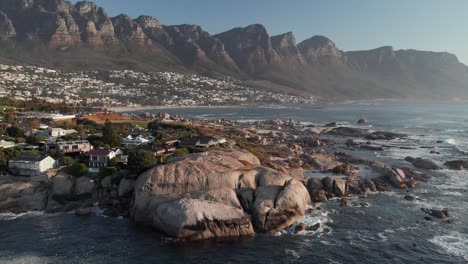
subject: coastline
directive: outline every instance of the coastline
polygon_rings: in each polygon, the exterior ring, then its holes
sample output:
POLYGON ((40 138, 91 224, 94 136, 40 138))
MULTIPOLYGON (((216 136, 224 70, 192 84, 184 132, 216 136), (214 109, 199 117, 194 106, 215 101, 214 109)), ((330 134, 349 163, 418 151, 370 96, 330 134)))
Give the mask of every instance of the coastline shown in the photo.
POLYGON ((210 109, 233 108, 257 108, 280 107, 308 107, 312 108, 323 107, 329 105, 337 105, 341 104, 346 105, 373 104, 371 103, 395 103, 402 102, 409 103, 407 102, 418 103, 433 102, 448 103, 446 102, 455 103, 467 103, 468 99, 440 99, 442 100, 428 99, 424 100, 412 98, 407 98, 405 99, 381 99, 359 100, 352 100, 329 102, 319 102, 315 104, 299 104, 295 105, 289 104, 269 104, 261 105, 263 104, 251 105, 157 105, 153 106, 149 105, 132 107, 131 106, 113 107, 106 108, 110 111, 120 113, 151 110, 176 109, 180 109, 184 108, 191 109, 210 109))

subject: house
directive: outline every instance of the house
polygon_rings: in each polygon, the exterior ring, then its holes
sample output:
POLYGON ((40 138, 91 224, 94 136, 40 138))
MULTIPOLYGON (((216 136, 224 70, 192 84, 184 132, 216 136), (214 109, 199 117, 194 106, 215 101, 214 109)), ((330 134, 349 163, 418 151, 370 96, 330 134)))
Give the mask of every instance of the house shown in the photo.
POLYGON ((60 128, 50 128, 48 129, 43 131, 39 131, 36 135, 38 136, 45 137, 53 137, 55 138, 64 136, 76 133, 78 133, 79 132, 74 129, 71 129, 67 130, 60 128))
POLYGON ((0 142, 0 148, 8 148, 15 147, 16 145, 16 143, 12 141, 8 141, 2 140, 0 142))
MULTIPOLYGON (((200 137, 193 139, 188 140, 180 142, 179 145, 179 146, 184 147, 193 147, 206 148, 217 145, 221 144, 219 140, 215 139, 214 137, 208 136, 203 136, 205 137, 200 137)), ((224 142, 223 145, 225 143, 225 139, 224 138, 224 142)))
POLYGON ((56 150, 62 154, 84 154, 89 152, 92 148, 91 144, 86 140, 83 140, 79 141, 60 141, 56 142, 56 150))
POLYGON ((179 139, 176 137, 168 137, 164 138, 160 141, 164 144, 162 145, 169 146, 175 146, 179 143, 179 139))
POLYGON ((89 167, 94 168, 107 167, 109 163, 110 160, 117 156, 115 151, 114 150, 100 149, 93 149, 88 152, 89 156, 89 167))
POLYGON ((138 150, 143 150, 151 152, 156 156, 154 157, 158 157, 158 158, 165 154, 169 150, 165 147, 152 145, 153 144, 146 144, 148 145, 144 145, 138 146, 130 151, 128 152, 130 153, 140 151, 138 150))
POLYGON ((150 139, 148 139, 141 135, 134 137, 130 135, 124 138, 123 139, 122 145, 126 147, 130 147, 137 146, 145 144, 152 142, 150 139))
POLYGON ((226 137, 225 139, 224 137, 215 135, 216 136, 212 136, 213 139, 218 142, 218 144, 222 145, 226 143, 227 143, 226 137))
POLYGON ((57 161, 50 156, 34 155, 30 155, 24 154, 18 157, 10 159, 8 165, 9 169, 14 175, 23 176, 37 176, 42 175, 49 170, 53 169, 57 167, 57 161))

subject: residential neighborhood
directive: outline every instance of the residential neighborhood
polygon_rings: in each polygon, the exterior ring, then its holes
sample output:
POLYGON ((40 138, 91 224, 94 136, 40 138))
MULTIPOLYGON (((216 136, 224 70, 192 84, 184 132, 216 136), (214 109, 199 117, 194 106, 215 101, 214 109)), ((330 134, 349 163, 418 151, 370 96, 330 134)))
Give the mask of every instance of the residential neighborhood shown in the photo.
MULTIPOLYGON (((151 105, 180 106, 209 105, 241 105, 264 104, 314 104, 317 99, 312 96, 296 95, 272 90, 253 88, 239 80, 228 77, 220 79, 214 79, 198 75, 169 72, 138 72, 129 70, 115 71, 65 72, 32 66, 22 66, 0 65, 0 98, 11 98, 19 100, 25 100, 34 98, 53 103, 65 103, 71 105, 107 107, 129 107, 151 105)), ((66 119, 68 116, 49 116, 55 119, 66 119)))
POLYGON ((197 130, 197 125, 186 121, 177 116, 162 114, 146 118, 146 127, 124 123, 113 123, 107 120, 103 123, 99 124, 85 117, 75 116, 67 120, 55 120, 50 118, 44 113, 33 115, 15 111, 2 113, 13 121, 1 131, 0 152, 0 169, 5 173, 20 177, 33 177, 46 175, 50 172, 65 168, 70 174, 78 176, 86 174, 100 174, 111 173, 124 169, 132 168, 138 171, 143 166, 139 162, 146 161, 152 166, 163 162, 172 157, 182 156, 196 152, 204 151, 210 148, 227 146, 228 141, 221 135, 206 135, 197 130))

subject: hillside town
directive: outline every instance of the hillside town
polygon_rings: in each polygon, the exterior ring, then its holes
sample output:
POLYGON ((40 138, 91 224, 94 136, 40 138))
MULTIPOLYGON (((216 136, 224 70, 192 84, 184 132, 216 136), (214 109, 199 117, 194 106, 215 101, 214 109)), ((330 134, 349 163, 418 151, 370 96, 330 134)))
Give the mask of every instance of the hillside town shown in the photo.
POLYGON ((21 100, 27 100, 33 98, 41 99, 51 103, 57 103, 66 102, 67 104, 103 107, 169 106, 249 105, 268 104, 311 104, 315 102, 315 98, 310 96, 301 96, 252 88, 247 86, 240 81, 230 77, 225 77, 221 79, 214 79, 198 75, 169 72, 138 72, 130 70, 114 71, 67 72, 32 66, 22 66, 0 65, 0 97, 6 97, 21 100))

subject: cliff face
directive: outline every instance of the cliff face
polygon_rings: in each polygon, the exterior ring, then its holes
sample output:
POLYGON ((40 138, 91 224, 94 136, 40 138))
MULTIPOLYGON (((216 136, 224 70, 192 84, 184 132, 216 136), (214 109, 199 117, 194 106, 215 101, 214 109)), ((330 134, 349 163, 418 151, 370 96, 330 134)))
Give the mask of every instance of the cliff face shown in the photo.
POLYGON ((0 0, 0 40, 7 44, 0 47, 0 60, 25 64, 51 64, 43 66, 56 67, 67 64, 67 69, 86 70, 90 68, 102 69, 121 68, 149 71, 159 70, 192 71, 203 74, 228 75, 261 81, 284 87, 291 91, 312 93, 322 97, 340 99, 357 99, 418 97, 437 98, 467 97, 468 68, 459 62, 455 55, 443 52, 431 52, 411 50, 395 50, 391 47, 383 47, 371 50, 343 52, 329 39, 323 36, 314 36, 297 44, 292 32, 270 37, 265 28, 258 24, 233 29, 213 36, 196 25, 163 26, 155 17, 141 16, 135 19, 123 14, 112 18, 107 15, 104 9, 91 2, 84 1, 73 4, 65 0, 0 0))

